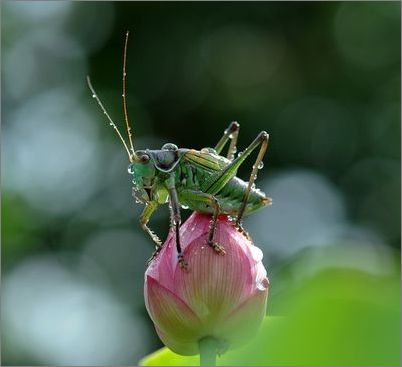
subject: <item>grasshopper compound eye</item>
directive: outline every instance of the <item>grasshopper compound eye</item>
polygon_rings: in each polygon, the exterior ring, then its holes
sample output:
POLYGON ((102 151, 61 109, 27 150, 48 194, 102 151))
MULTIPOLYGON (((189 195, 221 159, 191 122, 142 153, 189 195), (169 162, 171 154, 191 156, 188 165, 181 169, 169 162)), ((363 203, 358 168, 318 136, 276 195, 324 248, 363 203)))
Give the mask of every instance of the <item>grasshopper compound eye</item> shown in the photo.
POLYGON ((149 162, 150 158, 151 157, 147 154, 144 154, 139 157, 141 163, 145 164, 149 162))

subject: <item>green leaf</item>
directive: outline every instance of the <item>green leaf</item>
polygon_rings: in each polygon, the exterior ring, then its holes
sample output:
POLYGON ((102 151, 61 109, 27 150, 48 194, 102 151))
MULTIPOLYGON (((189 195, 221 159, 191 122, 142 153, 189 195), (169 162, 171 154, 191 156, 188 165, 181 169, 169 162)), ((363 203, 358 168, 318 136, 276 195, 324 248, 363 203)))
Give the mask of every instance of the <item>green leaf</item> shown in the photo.
POLYGON ((175 353, 165 347, 158 350, 142 359, 139 363, 140 366, 199 366, 199 355, 193 356, 182 356, 175 353))

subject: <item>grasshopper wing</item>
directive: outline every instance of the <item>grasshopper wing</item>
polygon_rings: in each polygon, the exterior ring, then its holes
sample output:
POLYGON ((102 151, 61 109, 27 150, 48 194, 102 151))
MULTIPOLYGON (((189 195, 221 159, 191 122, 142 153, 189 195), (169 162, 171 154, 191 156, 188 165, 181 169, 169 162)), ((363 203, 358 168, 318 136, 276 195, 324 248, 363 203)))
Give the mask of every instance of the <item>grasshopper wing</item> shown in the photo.
POLYGON ((237 170, 231 163, 233 163, 226 158, 208 151, 203 151, 190 150, 183 156, 184 160, 195 166, 200 170, 207 171, 209 174, 205 177, 200 185, 200 189, 204 192, 214 195, 218 193, 232 178, 236 176, 237 170))
POLYGON ((204 150, 198 151, 199 150, 190 149, 184 154, 183 159, 184 160, 200 169, 209 171, 214 172, 218 172, 229 165, 230 161, 224 157, 220 156, 209 151, 204 150))

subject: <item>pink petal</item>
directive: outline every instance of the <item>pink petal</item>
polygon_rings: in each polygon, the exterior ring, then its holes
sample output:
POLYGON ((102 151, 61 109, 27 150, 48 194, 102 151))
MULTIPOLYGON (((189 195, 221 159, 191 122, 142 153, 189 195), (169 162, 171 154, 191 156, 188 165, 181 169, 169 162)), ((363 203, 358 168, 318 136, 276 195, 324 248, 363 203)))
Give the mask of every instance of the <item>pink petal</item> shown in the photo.
POLYGON ((147 276, 145 286, 145 296, 146 306, 152 320, 162 332, 167 331, 169 335, 183 339, 197 340, 200 329, 200 321, 198 318, 186 303, 166 288, 159 284, 154 278, 147 276))
POLYGON ((147 269, 145 273, 145 278, 149 276, 156 280, 160 284, 168 289, 174 293, 174 285, 172 282, 174 275, 174 269, 175 269, 177 260, 173 264, 172 259, 175 257, 177 257, 175 243, 172 232, 171 230, 166 241, 164 244, 162 249, 156 257, 156 258, 152 260, 147 269))
POLYGON ((208 232, 211 219, 211 215, 201 214, 203 213, 194 212, 185 222, 180 229, 181 241, 185 250, 185 246, 192 242, 192 241, 208 232))
MULTIPOLYGON (((171 229, 161 251, 151 263, 146 271, 146 275, 149 275, 155 279, 161 284, 173 292, 175 287, 173 282, 174 278, 174 270, 178 265, 178 261, 175 235, 173 230, 171 229)), ((209 229, 210 216, 195 212, 184 222, 180 229, 180 235, 182 250, 184 251, 187 246, 195 239, 207 233, 209 229)))
POLYGON ((232 346, 236 346, 244 344, 246 340, 251 339, 259 328, 266 313, 266 303, 269 289, 269 283, 268 278, 266 278, 255 291, 252 296, 246 300, 234 310, 224 319, 219 321, 216 326, 215 332, 215 336, 224 338, 229 341, 232 346))
MULTIPOLYGON (((250 261, 244 251, 244 246, 249 246, 248 240, 228 223, 219 222, 215 235, 215 241, 224 245, 227 254, 222 256, 215 253, 213 249, 206 244, 207 234, 197 238, 186 247, 184 254, 189 266, 189 272, 184 272, 178 267, 175 272, 174 282, 179 287, 177 293, 184 299, 203 322, 212 326, 216 321, 226 315, 252 293, 255 287, 253 273, 250 269, 254 266, 250 261)), ((208 226, 211 219, 208 219, 208 226)))

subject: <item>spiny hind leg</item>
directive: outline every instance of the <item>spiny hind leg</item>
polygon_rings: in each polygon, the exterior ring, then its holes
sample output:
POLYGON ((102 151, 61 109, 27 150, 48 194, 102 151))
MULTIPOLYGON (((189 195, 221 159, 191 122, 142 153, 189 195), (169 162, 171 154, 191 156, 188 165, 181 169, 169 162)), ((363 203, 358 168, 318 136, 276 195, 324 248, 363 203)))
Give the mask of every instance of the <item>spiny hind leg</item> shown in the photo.
MULTIPOLYGON (((252 188, 257 176, 257 173, 260 168, 265 154, 268 146, 268 142, 269 136, 265 131, 262 131, 246 150, 251 152, 259 146, 261 146, 255 162, 252 169, 247 187, 243 197, 242 203, 239 210, 236 221, 236 225, 241 228, 241 220, 245 211, 246 207, 250 194, 252 188)), ((241 230, 247 233, 244 229, 241 230)))
POLYGON ((234 120, 224 132, 224 134, 214 148, 217 153, 220 154, 227 142, 230 140, 230 145, 227 154, 227 158, 232 161, 234 159, 234 155, 238 138, 239 131, 240 125, 235 121, 234 120))
POLYGON ((192 190, 183 190, 179 193, 182 199, 187 202, 191 202, 193 208, 196 210, 198 209, 200 212, 205 211, 205 206, 209 206, 213 208, 213 214, 208 233, 207 244, 217 253, 221 255, 225 255, 225 250, 223 246, 218 243, 214 241, 214 236, 217 224, 217 220, 220 213, 220 207, 218 202, 216 198, 212 195, 204 193, 200 191, 192 190))

